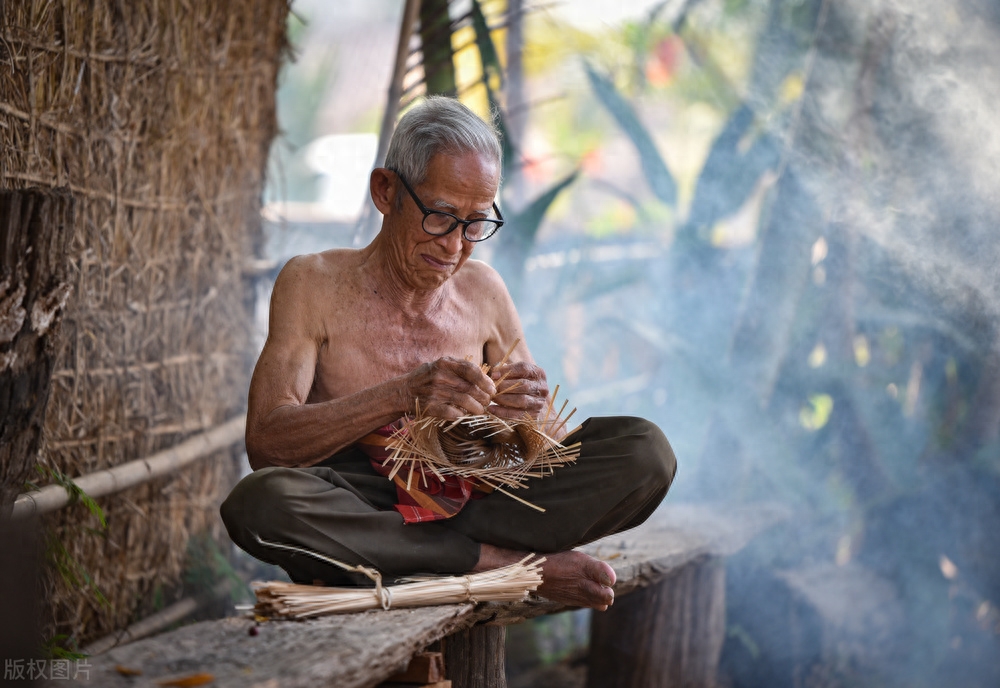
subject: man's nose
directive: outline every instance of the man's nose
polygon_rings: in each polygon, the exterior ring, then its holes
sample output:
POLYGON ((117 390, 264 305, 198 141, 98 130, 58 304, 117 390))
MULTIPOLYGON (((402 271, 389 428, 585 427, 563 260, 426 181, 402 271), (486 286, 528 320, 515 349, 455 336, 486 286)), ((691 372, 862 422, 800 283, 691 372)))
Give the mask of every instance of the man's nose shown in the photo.
POLYGON ((438 237, 438 241, 445 247, 449 254, 456 254, 461 252, 463 248, 462 226, 459 226, 447 234, 438 237))

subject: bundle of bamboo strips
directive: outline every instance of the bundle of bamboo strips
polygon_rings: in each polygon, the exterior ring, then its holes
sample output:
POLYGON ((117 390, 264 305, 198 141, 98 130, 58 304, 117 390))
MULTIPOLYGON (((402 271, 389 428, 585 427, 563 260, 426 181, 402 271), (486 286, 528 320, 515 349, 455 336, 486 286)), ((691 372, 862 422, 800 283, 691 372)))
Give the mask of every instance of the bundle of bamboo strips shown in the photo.
POLYGON ((346 588, 303 585, 280 582, 254 583, 257 600, 254 613, 262 616, 300 619, 338 613, 347 613, 375 609, 427 606, 467 602, 498 601, 522 601, 542 583, 541 565, 544 559, 532 560, 533 554, 515 564, 479 573, 459 576, 412 578, 410 582, 389 586, 382 586, 379 578, 375 588, 346 588))

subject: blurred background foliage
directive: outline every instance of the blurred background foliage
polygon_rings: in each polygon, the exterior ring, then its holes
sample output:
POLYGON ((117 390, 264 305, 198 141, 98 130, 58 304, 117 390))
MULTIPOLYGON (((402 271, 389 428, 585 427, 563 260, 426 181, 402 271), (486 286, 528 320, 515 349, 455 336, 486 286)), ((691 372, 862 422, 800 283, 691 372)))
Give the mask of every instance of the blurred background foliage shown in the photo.
MULTIPOLYGON (((729 632, 723 666, 729 685, 999 685, 1000 658, 1000 348, 998 342, 997 238, 1000 140, 990 121, 1000 104, 1000 9, 986 0, 681 0, 616 4, 616 19, 608 3, 583 2, 527 7, 516 1, 424 1, 424 72, 413 58, 403 105, 422 92, 456 93, 481 114, 497 110, 507 149, 502 206, 511 219, 499 237, 476 250, 503 273, 517 302, 534 355, 582 415, 629 413, 648 417, 664 427, 681 465, 670 500, 785 503, 795 515, 729 564, 729 632), (790 637, 789 617, 809 608, 819 630, 804 640, 790 637), (846 607, 859 620, 848 635, 823 611, 829 605, 846 607)), ((340 54, 309 33, 313 16, 337 11, 302 2, 289 29, 309 63, 287 69, 279 97, 285 132, 281 175, 303 200, 310 194, 309 172, 287 154, 323 133, 375 131, 383 103, 368 98, 323 132, 323 111, 344 106, 329 93, 340 54)), ((273 227, 272 248, 277 258, 332 245, 350 234, 323 222, 310 227, 285 221, 273 227)))

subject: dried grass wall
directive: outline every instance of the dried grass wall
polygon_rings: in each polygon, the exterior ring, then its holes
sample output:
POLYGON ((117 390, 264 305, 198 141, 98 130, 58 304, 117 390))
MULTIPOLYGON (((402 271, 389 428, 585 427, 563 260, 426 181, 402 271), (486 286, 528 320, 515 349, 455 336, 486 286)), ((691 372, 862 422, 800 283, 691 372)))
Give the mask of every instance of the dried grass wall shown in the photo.
MULTIPOLYGON (((259 205, 268 148, 276 129, 274 98, 278 66, 285 47, 287 0, 11 0, 0 3, 0 188, 69 187, 76 202, 69 272, 74 289, 66 308, 45 423, 45 437, 40 462, 73 477, 142 457, 243 412, 253 350, 250 332, 253 286, 242 270, 262 245, 259 205)), ((66 550, 49 553, 62 564, 48 578, 52 632, 72 633, 80 644, 125 625, 142 607, 148 608, 154 589, 177 581, 190 534, 220 528, 217 506, 236 477, 236 450, 218 453, 175 476, 100 501, 109 522, 106 530, 78 504, 49 517, 46 525, 66 550), (85 572, 108 600, 105 605, 87 584, 85 572)))

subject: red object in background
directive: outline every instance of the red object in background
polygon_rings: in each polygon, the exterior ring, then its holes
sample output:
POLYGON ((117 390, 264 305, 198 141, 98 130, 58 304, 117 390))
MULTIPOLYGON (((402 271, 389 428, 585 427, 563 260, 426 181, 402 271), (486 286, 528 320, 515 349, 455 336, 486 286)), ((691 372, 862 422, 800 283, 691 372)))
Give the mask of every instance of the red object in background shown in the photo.
POLYGON ((646 77, 649 83, 655 86, 664 86, 670 83, 677 71, 684 52, 683 40, 673 35, 661 39, 653 49, 646 63, 646 77))

